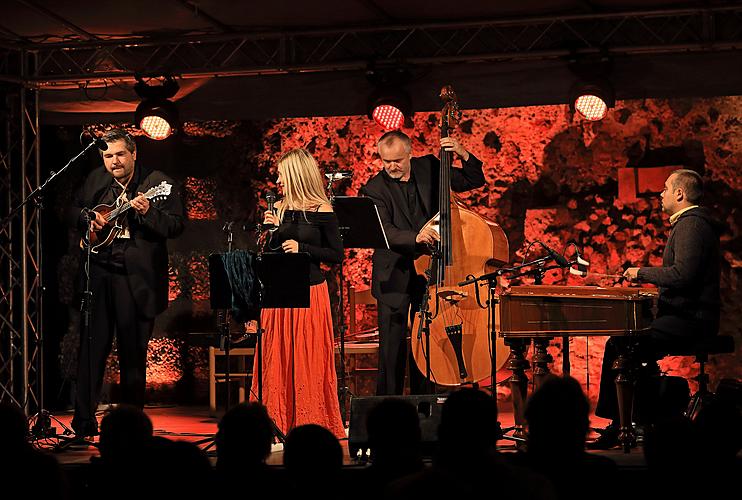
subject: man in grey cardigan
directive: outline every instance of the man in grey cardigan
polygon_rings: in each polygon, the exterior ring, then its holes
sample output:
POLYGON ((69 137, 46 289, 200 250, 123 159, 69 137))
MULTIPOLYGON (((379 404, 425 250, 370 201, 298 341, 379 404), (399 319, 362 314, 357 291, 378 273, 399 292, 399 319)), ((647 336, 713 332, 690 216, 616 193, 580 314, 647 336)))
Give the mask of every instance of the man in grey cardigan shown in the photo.
MULTIPOLYGON (((703 192, 702 178, 696 171, 681 169, 672 173, 667 179, 661 195, 662 210, 670 216, 671 230, 660 267, 634 267, 626 269, 624 276, 630 280, 654 284, 659 287, 658 312, 649 334, 639 339, 640 343, 638 351, 643 361, 655 361, 665 356, 670 348, 680 346, 702 336, 712 336, 718 334, 720 309, 720 256, 719 237, 723 226, 711 216, 707 209, 697 206, 703 192)), ((589 447, 595 449, 606 449, 618 445, 618 411, 614 371, 612 366, 618 354, 615 342, 612 337, 606 344, 603 361, 599 396, 596 412, 597 416, 613 419, 614 424, 610 425, 599 439, 589 447)))

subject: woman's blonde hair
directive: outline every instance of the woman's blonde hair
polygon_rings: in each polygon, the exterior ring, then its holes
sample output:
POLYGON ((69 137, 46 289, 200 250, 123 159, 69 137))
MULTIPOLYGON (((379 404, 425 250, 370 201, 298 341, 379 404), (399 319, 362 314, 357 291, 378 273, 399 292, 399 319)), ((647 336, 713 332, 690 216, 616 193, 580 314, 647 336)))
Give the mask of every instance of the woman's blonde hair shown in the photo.
POLYGON ((322 205, 330 203, 325 191, 322 177, 316 161, 306 149, 298 148, 285 153, 278 161, 278 170, 282 177, 284 198, 278 210, 278 219, 283 221, 283 216, 286 210, 312 210, 322 205))

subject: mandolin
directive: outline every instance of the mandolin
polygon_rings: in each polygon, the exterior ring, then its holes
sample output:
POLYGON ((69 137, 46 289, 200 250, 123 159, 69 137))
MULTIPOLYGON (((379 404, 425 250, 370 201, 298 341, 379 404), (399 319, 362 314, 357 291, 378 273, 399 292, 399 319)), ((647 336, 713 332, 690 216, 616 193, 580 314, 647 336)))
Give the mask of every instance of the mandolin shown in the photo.
MULTIPOLYGON (((122 233, 124 229, 123 223, 124 215, 131 207, 131 202, 128 201, 117 206, 115 204, 99 204, 90 211, 99 213, 105 219, 107 223, 102 229, 90 232, 90 237, 91 253, 97 253, 99 249, 110 245, 112 241, 122 233)), ((165 180, 142 194, 146 199, 154 201, 159 199, 163 199, 170 195, 173 186, 165 180)), ((86 248, 86 242, 84 237, 80 243, 81 248, 86 248)))

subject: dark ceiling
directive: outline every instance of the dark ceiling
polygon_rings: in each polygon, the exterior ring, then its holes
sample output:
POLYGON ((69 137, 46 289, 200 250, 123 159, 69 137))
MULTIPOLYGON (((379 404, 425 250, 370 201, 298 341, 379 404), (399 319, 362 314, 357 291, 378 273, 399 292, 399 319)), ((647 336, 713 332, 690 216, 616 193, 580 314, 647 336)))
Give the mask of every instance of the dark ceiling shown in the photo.
POLYGON ((184 119, 233 119, 364 114, 373 86, 367 74, 392 71, 402 75, 416 111, 438 109, 437 94, 443 84, 453 84, 464 108, 504 107, 565 102, 575 77, 569 66, 575 61, 610 59, 617 98, 742 95, 742 1, 719 2, 522 0, 517 2, 416 0, 410 1, 370 0, 253 1, 179 0, 80 1, 3 0, 0 4, 0 81, 39 89, 43 121, 50 123, 130 120, 139 98, 133 91, 135 73, 153 77, 172 73, 182 86, 176 98, 184 119))

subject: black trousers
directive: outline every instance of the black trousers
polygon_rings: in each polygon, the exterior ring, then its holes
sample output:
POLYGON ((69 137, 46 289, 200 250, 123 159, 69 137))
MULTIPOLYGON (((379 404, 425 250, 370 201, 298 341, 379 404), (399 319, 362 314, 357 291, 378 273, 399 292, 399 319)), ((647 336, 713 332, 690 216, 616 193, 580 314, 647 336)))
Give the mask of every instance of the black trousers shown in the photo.
POLYGON ((415 394, 423 394, 431 392, 432 388, 418 368, 408 347, 408 322, 412 325, 412 320, 419 307, 423 292, 424 282, 418 280, 410 288, 411 295, 398 307, 392 307, 377 301, 379 333, 379 353, 376 395, 402 395, 404 388, 405 370, 408 363, 410 367, 410 393, 415 394))
POLYGON ((612 337, 606 342, 601 371, 599 395, 595 412, 597 416, 618 421, 619 413, 615 380, 616 372, 613 368, 613 364, 620 353, 620 341, 628 346, 635 384, 633 408, 633 421, 644 424, 651 423, 655 415, 663 409, 657 407, 658 401, 657 386, 652 379, 660 372, 656 362, 666 356, 671 350, 689 341, 688 337, 674 337, 652 329, 648 334, 634 338, 626 337, 612 337))
POLYGON ((116 336, 118 357, 120 369, 120 402, 143 408, 145 398, 147 345, 154 327, 154 318, 143 318, 138 311, 124 271, 116 272, 91 263, 91 289, 92 293, 89 337, 86 331, 83 317, 81 323, 80 346, 78 360, 75 411, 72 426, 76 433, 86 433, 97 430, 97 421, 95 415, 100 396, 107 358, 111 351, 114 335, 116 336))

